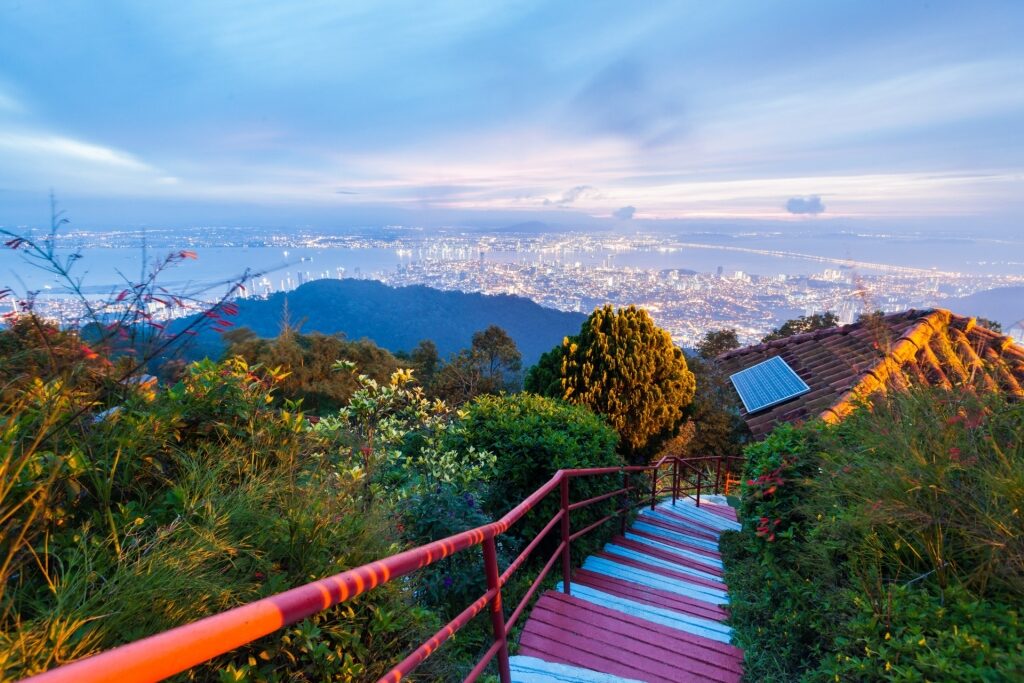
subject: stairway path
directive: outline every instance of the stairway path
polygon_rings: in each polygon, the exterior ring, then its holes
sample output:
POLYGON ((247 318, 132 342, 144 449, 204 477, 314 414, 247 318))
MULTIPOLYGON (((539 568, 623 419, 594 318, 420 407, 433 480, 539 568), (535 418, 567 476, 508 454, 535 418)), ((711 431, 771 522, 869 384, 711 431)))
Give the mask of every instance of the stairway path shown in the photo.
POLYGON ((519 654, 511 658, 512 680, 517 683, 620 683, 624 682, 679 683, 690 681, 738 682, 742 677, 742 651, 731 644, 731 628, 726 625, 728 598, 717 540, 723 531, 740 529, 734 512, 721 496, 702 496, 699 508, 692 499, 660 503, 654 510, 644 509, 626 533, 615 537, 600 551, 587 558, 574 576, 569 596, 562 592, 562 584, 542 595, 534 607, 521 635, 519 654))

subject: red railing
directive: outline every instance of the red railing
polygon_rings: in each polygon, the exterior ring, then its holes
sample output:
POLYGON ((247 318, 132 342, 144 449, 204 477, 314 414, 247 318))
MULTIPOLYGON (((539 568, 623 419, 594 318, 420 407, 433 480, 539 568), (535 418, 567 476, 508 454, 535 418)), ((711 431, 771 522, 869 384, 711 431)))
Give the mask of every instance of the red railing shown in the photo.
POLYGON ((740 458, 710 457, 686 459, 666 456, 653 465, 562 470, 498 521, 325 578, 63 666, 28 679, 35 683, 89 683, 115 680, 119 683, 158 681, 181 672, 386 583, 473 546, 482 545, 487 591, 380 679, 379 683, 402 680, 449 638, 489 605, 494 642, 464 680, 473 682, 495 658, 501 683, 510 683, 508 635, 560 557, 564 592, 571 592, 571 542, 618 516, 624 532, 628 513, 642 505, 654 507, 659 497, 671 495, 674 503, 681 494, 693 497, 699 507, 701 493, 722 491, 723 477, 740 458), (557 488, 560 493, 560 509, 503 573, 498 566, 495 540, 557 488), (502 588, 557 525, 560 529, 560 542, 508 619, 503 618, 502 588), (570 481, 575 478, 603 476, 622 474, 621 487, 579 502, 570 503, 570 481), (622 501, 616 510, 578 531, 571 532, 571 512, 617 497, 622 501), (630 493, 641 490, 632 481, 634 475, 651 472, 651 493, 632 503, 630 493), (671 476, 671 485, 664 486, 665 476, 671 476))

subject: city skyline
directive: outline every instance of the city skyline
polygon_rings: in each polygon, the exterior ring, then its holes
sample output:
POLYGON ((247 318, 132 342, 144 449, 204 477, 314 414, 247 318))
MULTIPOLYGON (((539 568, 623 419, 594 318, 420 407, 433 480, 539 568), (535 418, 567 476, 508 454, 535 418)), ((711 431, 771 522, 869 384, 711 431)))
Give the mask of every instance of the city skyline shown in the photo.
POLYGON ((262 225, 424 223, 496 224, 532 220, 624 230, 678 221, 837 223, 909 229, 1013 232, 1024 198, 1024 47, 1019 43, 1024 7, 1009 2, 851 3, 486 3, 238 3, 0 2, 0 224, 46 223, 46 194, 54 188, 79 225, 196 224, 206 221, 262 225))

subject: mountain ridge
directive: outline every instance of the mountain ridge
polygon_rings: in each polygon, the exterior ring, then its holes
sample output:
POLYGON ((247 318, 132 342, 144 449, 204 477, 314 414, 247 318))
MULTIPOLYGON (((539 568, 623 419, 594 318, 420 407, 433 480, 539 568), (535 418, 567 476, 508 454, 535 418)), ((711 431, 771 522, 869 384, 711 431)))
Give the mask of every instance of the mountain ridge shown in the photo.
MULTIPOLYGON (((512 295, 491 295, 440 290, 421 285, 394 287, 372 280, 345 278, 312 281, 286 293, 276 293, 265 299, 242 299, 236 302, 240 311, 229 320, 236 326, 248 327, 261 337, 278 336, 284 319, 286 301, 288 323, 306 333, 343 334, 349 339, 367 338, 390 351, 411 351, 422 339, 431 339, 436 345, 443 358, 470 346, 472 334, 493 324, 502 327, 514 339, 522 354, 524 367, 531 365, 545 352, 561 342, 564 336, 576 334, 586 318, 585 314, 560 311, 542 306, 528 299, 512 295)), ((225 346, 216 332, 205 328, 197 338, 190 356, 219 356, 225 346)), ((192 318, 186 318, 174 324, 172 332, 185 327, 192 318)))

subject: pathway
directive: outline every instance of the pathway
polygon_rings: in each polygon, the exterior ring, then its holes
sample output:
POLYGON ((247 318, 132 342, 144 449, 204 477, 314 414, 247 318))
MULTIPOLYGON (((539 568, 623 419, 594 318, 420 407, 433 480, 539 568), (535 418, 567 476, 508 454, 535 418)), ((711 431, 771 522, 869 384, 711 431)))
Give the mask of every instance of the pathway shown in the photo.
POLYGON ((521 635, 519 654, 511 658, 512 680, 516 683, 605 683, 637 681, 656 683, 680 683, 686 681, 738 682, 742 676, 742 650, 729 644, 732 630, 726 625, 728 598, 717 541, 722 531, 739 528, 734 511, 721 496, 702 496, 700 508, 690 499, 661 503, 653 511, 646 507, 623 536, 616 536, 599 552, 587 558, 573 578, 570 596, 561 592, 562 585, 542 595, 534 607, 521 635))

